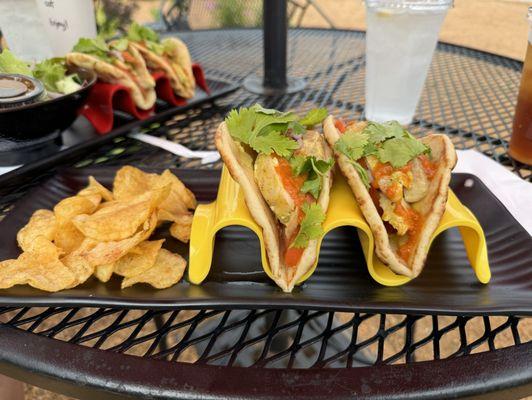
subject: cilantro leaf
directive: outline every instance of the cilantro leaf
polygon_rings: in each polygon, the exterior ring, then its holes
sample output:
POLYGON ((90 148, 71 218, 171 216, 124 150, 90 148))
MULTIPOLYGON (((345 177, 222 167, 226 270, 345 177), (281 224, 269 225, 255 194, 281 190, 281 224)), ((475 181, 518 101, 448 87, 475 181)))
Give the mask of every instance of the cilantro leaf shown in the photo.
POLYGON ((302 209, 305 215, 301 223, 300 229, 291 246, 291 247, 304 248, 308 246, 310 240, 318 239, 323 232, 322 225, 325 219, 325 214, 320 205, 314 203, 303 205, 302 209))
POLYGON ((318 199, 318 198, 320 194, 322 183, 322 177, 316 174, 313 174, 313 177, 306 180, 302 186, 301 188, 301 192, 305 193, 309 193, 315 198, 313 199, 318 199))
POLYGON ((32 74, 30 69, 27 63, 19 59, 8 49, 4 49, 0 54, 0 73, 19 74, 31 76, 32 74))
POLYGON ((351 160, 355 161, 361 158, 364 154, 364 149, 367 144, 369 139, 369 135, 365 133, 348 131, 342 135, 340 139, 335 143, 334 148, 339 152, 343 154, 351 160))
POLYGON ((252 148, 259 153, 270 154, 274 152, 283 157, 288 157, 293 153, 291 152, 299 147, 297 142, 277 131, 271 131, 265 135, 259 135, 252 138, 249 143, 252 148))
POLYGON ((270 154, 274 152, 283 157, 289 157, 293 151, 299 147, 298 143, 294 140, 286 136, 282 133, 288 128, 288 124, 296 120, 296 115, 292 113, 286 113, 278 112, 272 113, 268 110, 257 105, 250 108, 242 108, 230 112, 225 121, 232 137, 237 140, 248 145, 256 151, 260 153, 270 154))
POLYGON ((400 137, 404 136, 406 130, 396 121, 390 121, 385 123, 381 124, 373 122, 368 122, 367 126, 364 128, 363 133, 369 134, 368 141, 374 144, 380 143, 384 141, 389 138, 400 137))
POLYGON ((332 157, 329 161, 323 160, 319 160, 312 156, 307 157, 298 155, 292 157, 289 161, 291 165, 294 175, 298 176, 304 173, 308 174, 306 180, 302 186, 301 191, 304 193, 309 193, 316 199, 318 198, 322 188, 322 176, 331 169, 334 163, 334 159, 332 157))
POLYGON ((127 32, 127 36, 130 40, 138 42, 154 42, 158 43, 160 39, 158 34, 153 30, 145 26, 139 24, 134 21, 130 26, 127 32))
POLYGON ((369 189, 370 186, 368 174, 365 168, 357 162, 355 161, 351 161, 351 163, 357 172, 360 178, 367 189, 369 189))
POLYGON ((299 121, 300 124, 307 127, 312 127, 320 123, 327 117, 328 113, 327 109, 325 108, 316 108, 318 109, 313 109, 311 110, 301 119, 299 121))
POLYGON ((278 115, 289 114, 287 113, 282 113, 277 110, 273 109, 264 108, 263 106, 258 103, 255 103, 251 108, 253 111, 264 114, 271 115, 278 115))
POLYGON ((86 38, 80 38, 76 45, 73 47, 73 51, 91 55, 97 57, 106 61, 112 60, 108 53, 110 50, 106 43, 101 37, 98 37, 94 39, 86 38))
POLYGON ((404 166, 412 159, 423 153, 427 153, 428 149, 426 145, 412 137, 405 136, 407 137, 393 138, 385 141, 379 149, 377 156, 381 162, 385 163, 388 162, 395 168, 399 168, 404 166))
POLYGON ((289 161, 290 164, 292 168, 292 172, 293 172, 295 176, 298 176, 305 172, 309 172, 308 164, 310 163, 307 163, 308 159, 307 157, 299 155, 294 155, 289 161))
POLYGON ((291 129, 293 134, 297 135, 301 135, 305 133, 306 132, 306 128, 298 122, 297 121, 293 121, 293 122, 288 123, 288 129, 291 129))

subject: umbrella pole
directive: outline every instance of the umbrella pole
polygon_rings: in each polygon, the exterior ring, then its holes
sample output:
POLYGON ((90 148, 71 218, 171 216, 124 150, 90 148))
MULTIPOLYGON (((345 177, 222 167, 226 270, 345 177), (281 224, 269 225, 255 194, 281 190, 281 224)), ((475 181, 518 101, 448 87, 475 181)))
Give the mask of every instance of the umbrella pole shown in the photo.
POLYGON ((248 76, 244 82, 244 87, 248 90, 254 93, 266 95, 278 95, 288 93, 293 93, 301 90, 305 87, 306 83, 304 79, 287 77, 287 35, 288 29, 287 4, 287 0, 263 0, 263 23, 264 71, 262 79, 255 75, 248 76))

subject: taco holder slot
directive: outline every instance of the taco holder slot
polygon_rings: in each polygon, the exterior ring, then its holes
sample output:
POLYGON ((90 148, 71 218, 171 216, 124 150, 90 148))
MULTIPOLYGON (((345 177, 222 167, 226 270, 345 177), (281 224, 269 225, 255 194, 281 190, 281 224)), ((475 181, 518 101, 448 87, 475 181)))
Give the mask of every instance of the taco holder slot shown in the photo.
MULTIPOLYGON (((189 281, 195 284, 201 283, 208 275, 211 267, 214 249, 215 237, 220 229, 234 225, 244 226, 252 230, 257 236, 260 242, 262 265, 267 275, 272 277, 267 257, 261 228, 252 218, 247 208, 241 188, 232 178, 224 165, 216 199, 213 203, 199 205, 196 210, 191 230, 188 276, 189 281)), ((357 228, 369 273, 375 281, 386 286, 398 286, 409 282, 412 278, 395 274, 374 255, 374 236, 363 216, 345 179, 340 175, 336 175, 331 191, 330 202, 323 228, 324 233, 318 242, 318 256, 313 266, 297 283, 301 283, 312 275, 318 263, 322 240, 329 231, 342 226, 352 226, 357 228)), ((477 219, 468 208, 463 205, 453 192, 449 189, 449 195, 444 214, 436 230, 432 236, 430 243, 444 231, 455 227, 459 229, 469 261, 478 280, 482 283, 487 283, 491 278, 485 235, 477 219)))

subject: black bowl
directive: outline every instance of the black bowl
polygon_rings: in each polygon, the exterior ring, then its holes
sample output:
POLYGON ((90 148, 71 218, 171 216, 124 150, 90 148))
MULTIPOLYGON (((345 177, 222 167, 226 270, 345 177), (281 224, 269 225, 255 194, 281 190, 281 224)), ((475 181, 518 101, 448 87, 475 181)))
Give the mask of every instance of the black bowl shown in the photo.
POLYGON ((78 116, 79 112, 86 102, 90 90, 98 78, 94 72, 85 70, 74 70, 85 83, 83 87, 75 92, 52 99, 29 104, 12 108, 0 109, 0 139, 5 139, 19 141, 31 140, 44 137, 56 132, 61 132, 70 126, 78 116))

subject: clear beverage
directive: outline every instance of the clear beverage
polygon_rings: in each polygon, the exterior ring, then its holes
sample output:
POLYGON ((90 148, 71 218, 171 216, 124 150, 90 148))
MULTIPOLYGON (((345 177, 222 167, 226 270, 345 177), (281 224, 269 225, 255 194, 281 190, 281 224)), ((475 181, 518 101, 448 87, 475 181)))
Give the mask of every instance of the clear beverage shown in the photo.
POLYGON ((380 122, 395 120, 402 124, 407 124, 412 121, 423 87, 437 42, 440 27, 444 20, 451 1, 414 1, 382 1, 368 0, 367 5, 366 68, 366 119, 380 122))
MULTIPOLYGON (((532 27, 529 34, 527 51, 523 68, 517 104, 515 112, 512 135, 509 148, 509 153, 512 158, 529 165, 532 165, 532 27)), ((532 18, 532 6, 529 10, 529 22, 532 18)))

